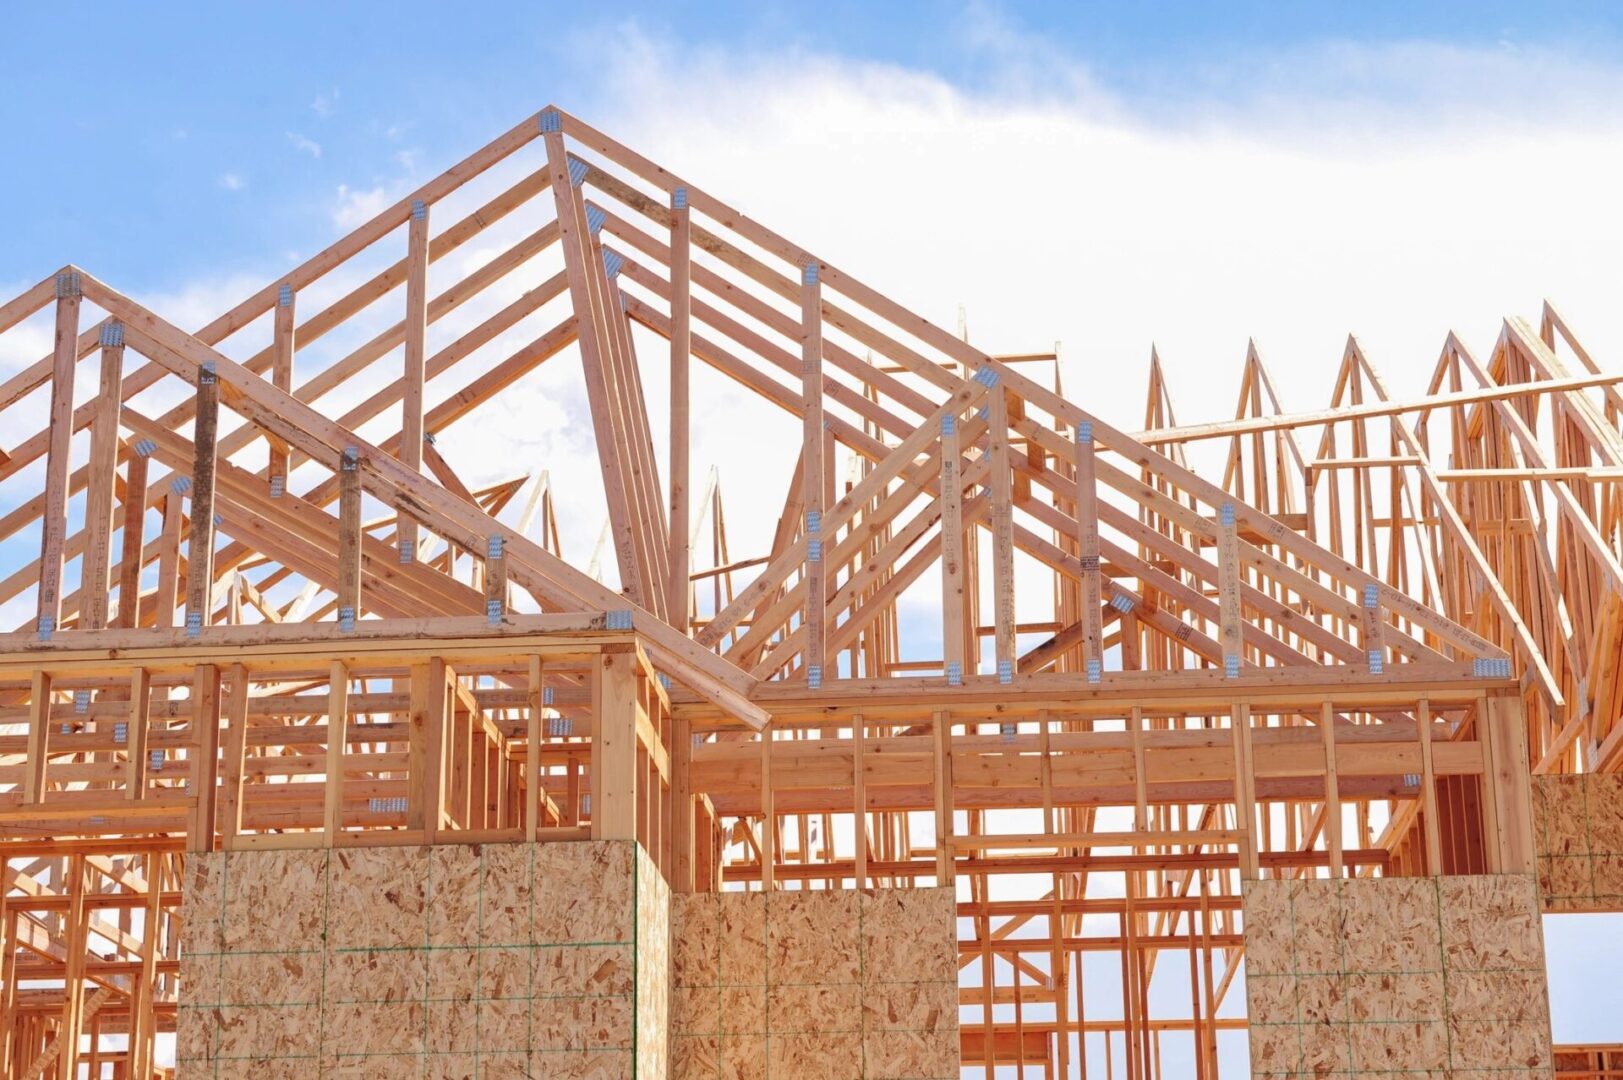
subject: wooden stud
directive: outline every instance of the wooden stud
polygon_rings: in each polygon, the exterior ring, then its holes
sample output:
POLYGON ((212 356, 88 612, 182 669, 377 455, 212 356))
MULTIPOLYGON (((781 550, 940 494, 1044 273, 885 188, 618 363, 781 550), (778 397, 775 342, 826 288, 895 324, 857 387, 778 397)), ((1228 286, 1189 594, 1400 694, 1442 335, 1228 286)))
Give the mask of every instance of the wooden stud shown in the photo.
POLYGON ((37 610, 39 628, 47 637, 61 622, 62 577, 67 527, 68 482, 79 315, 82 300, 77 272, 65 271, 57 277, 54 359, 52 369, 48 436, 49 440, 42 514, 42 539, 37 610))
POLYGON ((100 629, 108 625, 110 557, 115 479, 119 441, 119 403, 124 349, 122 327, 108 322, 103 325, 99 393, 96 417, 92 422, 88 488, 86 504, 86 542, 80 591, 82 615, 80 623, 82 629, 100 629))

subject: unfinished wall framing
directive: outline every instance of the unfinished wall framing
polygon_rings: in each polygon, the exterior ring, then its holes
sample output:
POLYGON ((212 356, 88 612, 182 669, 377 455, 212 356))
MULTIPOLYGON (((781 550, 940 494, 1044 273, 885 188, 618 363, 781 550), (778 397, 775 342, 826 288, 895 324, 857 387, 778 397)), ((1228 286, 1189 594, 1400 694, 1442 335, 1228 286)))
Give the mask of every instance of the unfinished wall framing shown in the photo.
MULTIPOLYGON (((0 1073, 166 1078, 159 1050, 178 1028, 186 1061, 363 1070, 373 1054, 496 1070, 554 1052, 670 1058, 673 1073, 756 1062, 885 1073, 1043 1075, 1213 1080, 1248 1021, 1235 1013, 1243 956, 1279 935, 1280 891, 1322 890, 1359 932, 1394 915, 1364 898, 1538 885, 1552 910, 1612 906, 1623 756, 1623 393, 1555 307, 1505 322, 1480 356, 1449 334, 1422 397, 1396 398, 1355 338, 1339 354, 1327 409, 1295 412, 1281 403, 1259 349, 1245 350, 1233 418, 1180 423, 1165 369, 1152 351, 1144 416, 1117 426, 1065 395, 1055 353, 988 353, 562 110, 547 107, 201 327, 187 330, 71 264, 0 305, 0 336, 52 345, 0 383, 0 604, 32 613, 0 639, 0 1073), (414 960, 379 953, 450 927, 513 953, 576 941, 597 916, 569 906, 548 939, 503 940, 500 910, 380 884, 396 859, 420 860, 427 891, 492 879, 487 862, 521 853, 532 891, 556 879, 531 868, 637 847, 613 945, 644 959, 600 1048, 558 1047, 528 998, 451 985, 460 1020, 436 1029, 427 975, 418 1017, 414 960), (773 928, 811 926, 867 956, 869 915, 956 898, 957 971, 913 977, 900 958, 773 983, 773 928), (600 469, 550 473, 503 402, 580 393, 600 469), (739 492, 694 457, 720 418, 753 461, 787 463, 779 482, 739 492), (737 946, 754 912, 769 955, 762 982, 697 968, 692 937, 737 946), (230 867, 285 866, 283 910, 239 912, 230 867), (770 543, 744 551, 728 536, 728 494, 771 509, 770 543), (695 991, 760 985, 768 1010, 708 1018, 695 991), (832 1031, 783 1030, 773 993, 801 996, 832 1031), (280 967, 278 1007, 236 958, 255 944, 280 967), (423 1043, 407 1048, 379 1033, 422 1022, 423 1043), (668 941, 657 929, 665 889, 679 928, 668 941), (512 454, 472 449, 471 433, 506 439, 512 454), (295 1005, 335 1023, 297 1025, 295 1005), (565 550, 580 528, 598 547, 565 550)), ((1519 957, 1503 1016, 1458 989, 1481 981, 1469 953, 1511 917, 1496 907, 1451 930, 1428 974, 1457 975, 1453 1022, 1513 1021, 1536 1042, 1532 955, 1519 957)), ((1312 944, 1290 940, 1293 980, 1312 944)), ((1380 972, 1335 966, 1343 986, 1380 972)))

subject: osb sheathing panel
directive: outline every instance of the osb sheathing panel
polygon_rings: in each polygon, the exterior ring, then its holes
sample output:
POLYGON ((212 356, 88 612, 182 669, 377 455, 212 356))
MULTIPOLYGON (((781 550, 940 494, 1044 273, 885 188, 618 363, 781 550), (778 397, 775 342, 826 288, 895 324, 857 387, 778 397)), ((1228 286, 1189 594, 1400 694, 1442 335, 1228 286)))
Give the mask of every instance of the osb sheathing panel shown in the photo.
POLYGON ((177 1052, 180 1077, 590 1077, 664 1077, 664 988, 668 983, 668 893, 645 854, 630 841, 207 854, 187 860, 177 1052))
POLYGON ((673 1079, 710 1078, 956 1078, 959 1074, 955 896, 951 889, 865 891, 798 891, 677 895, 672 898, 671 1066, 673 1079))
POLYGON ((1253 1076, 1258 1078, 1393 1077, 1481 1080, 1552 1075, 1548 1003, 1538 896, 1532 875, 1248 882, 1244 890, 1247 990, 1253 1076))
POLYGON ((1555 912, 1613 912, 1623 910, 1623 773, 1533 777, 1533 804, 1538 852, 1539 882, 1545 910, 1555 912))

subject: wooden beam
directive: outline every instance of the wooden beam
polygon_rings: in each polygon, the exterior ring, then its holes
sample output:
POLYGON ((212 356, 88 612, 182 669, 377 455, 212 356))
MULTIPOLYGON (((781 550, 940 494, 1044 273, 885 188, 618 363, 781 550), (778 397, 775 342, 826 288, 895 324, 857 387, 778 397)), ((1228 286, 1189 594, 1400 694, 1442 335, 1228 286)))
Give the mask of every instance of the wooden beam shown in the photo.
POLYGON ((801 497, 804 510, 804 530, 806 541, 804 627, 804 669, 810 685, 819 686, 824 676, 835 677, 838 671, 826 671, 826 571, 825 543, 833 538, 832 530, 825 531, 823 521, 825 487, 822 325, 820 263, 808 260, 804 264, 801 296, 802 392, 801 497))
MULTIPOLYGON (((429 208, 425 200, 413 200, 407 235, 406 311, 404 321, 404 391, 402 399, 402 430, 400 442, 400 461, 408 468, 416 470, 421 467, 424 439, 424 402, 426 338, 428 316, 429 208)), ((403 563, 414 560, 418 539, 418 526, 414 519, 403 513, 398 519, 396 541, 403 563)))
POLYGON ((122 325, 107 321, 101 328, 101 364, 96 416, 92 421, 88 488, 86 502, 86 546, 83 558, 80 592, 80 626, 85 629, 100 629, 106 626, 109 606, 111 541, 115 479, 119 444, 119 401, 124 350, 122 325))
POLYGON ((344 752, 348 737, 349 713, 349 671, 344 661, 335 659, 330 663, 328 693, 325 800, 323 818, 323 827, 328 845, 335 844, 343 826, 344 752))
POLYGON ((219 396, 218 377, 211 364, 199 369, 196 391, 196 423, 194 437, 194 461, 190 492, 192 510, 188 549, 188 592, 186 622, 188 632, 198 634, 209 624, 213 611, 216 446, 219 396))
MULTIPOLYGON (((284 283, 279 288, 277 304, 274 310, 271 370, 271 383, 279 390, 291 393, 294 387, 295 358, 297 343, 296 312, 296 293, 291 285, 284 283)), ((270 491, 275 496, 286 490, 290 469, 290 448, 285 441, 271 437, 267 472, 270 491)))
POLYGON ((671 555, 670 594, 667 609, 672 626, 685 634, 689 629, 692 562, 689 533, 691 526, 690 491, 691 469, 690 454, 691 272, 690 240, 692 228, 684 189, 679 188, 671 195, 670 279, 671 283, 670 354, 670 481, 669 543, 671 555))
POLYGON ((60 624, 62 579, 67 523, 68 482, 73 418, 74 377, 77 360, 78 327, 81 302, 81 283, 77 271, 66 270, 57 276, 57 297, 55 313, 55 342, 49 413, 49 442, 42 513, 42 539, 36 623, 42 635, 48 637, 60 624))
POLYGON ((593 839, 637 839, 636 733, 635 728, 636 689, 633 655, 625 653, 602 653, 597 659, 592 682, 592 708, 594 724, 591 764, 591 831, 593 839))
POLYGON ((142 444, 126 446, 126 472, 122 512, 122 546, 119 565, 119 603, 115 627, 123 629, 133 629, 141 625, 141 579, 144 557, 144 536, 149 455, 141 452, 142 444))

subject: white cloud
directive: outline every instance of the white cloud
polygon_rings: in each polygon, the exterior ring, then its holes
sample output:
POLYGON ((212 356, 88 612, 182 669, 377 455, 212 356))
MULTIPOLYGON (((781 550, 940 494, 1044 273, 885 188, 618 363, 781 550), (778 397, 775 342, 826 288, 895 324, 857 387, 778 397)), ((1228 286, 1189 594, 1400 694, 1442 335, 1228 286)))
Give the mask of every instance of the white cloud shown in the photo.
POLYGON ((325 118, 331 115, 336 108, 341 95, 339 89, 334 88, 328 92, 317 95, 310 104, 309 108, 320 117, 325 118))
POLYGON ((393 203, 398 196, 391 193, 391 189, 381 185, 363 189, 353 189, 346 185, 340 184, 337 190, 335 203, 331 214, 333 223, 344 231, 350 231, 364 223, 393 203))
POLYGON ((228 171, 219 177, 218 184, 222 189, 233 192, 243 191, 247 186, 247 179, 238 172, 228 171))
POLYGON ((1063 79, 1053 65, 1021 71, 1017 57, 991 90, 968 92, 922 71, 824 56, 670 52, 630 33, 607 80, 617 95, 589 120, 628 145, 947 328, 964 302, 975 343, 998 352, 1063 344, 1068 393, 1129 428, 1141 414, 1150 345, 1155 340, 1187 418, 1215 418, 1231 407, 1248 336, 1256 335, 1290 408, 1322 405, 1347 333, 1354 330, 1391 381, 1413 389, 1451 328, 1485 348, 1507 314, 1536 318, 1541 298, 1550 296, 1595 347, 1623 342, 1612 320, 1623 220, 1610 187, 1623 161, 1614 114, 1623 86, 1618 70, 1552 63, 1548 55, 1401 45, 1389 49, 1328 47, 1290 58, 1255 80, 1266 91, 1237 106, 1190 105, 1177 126, 1147 119, 1102 94, 1082 68, 1063 79), (1488 72, 1524 92, 1515 109, 1540 124, 1482 125, 1453 81, 1488 72), (1338 104, 1316 130, 1303 122, 1343 85, 1388 86, 1397 90, 1338 104))
POLYGON ((290 144, 298 151, 306 153, 315 158, 320 158, 322 154, 322 148, 319 143, 302 134, 290 131, 286 133, 290 144))

